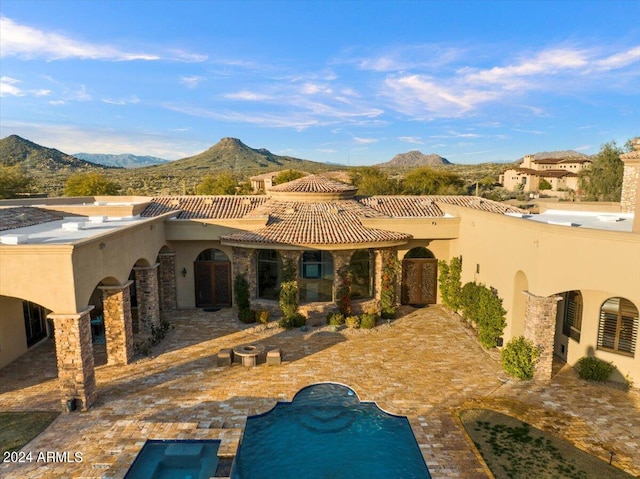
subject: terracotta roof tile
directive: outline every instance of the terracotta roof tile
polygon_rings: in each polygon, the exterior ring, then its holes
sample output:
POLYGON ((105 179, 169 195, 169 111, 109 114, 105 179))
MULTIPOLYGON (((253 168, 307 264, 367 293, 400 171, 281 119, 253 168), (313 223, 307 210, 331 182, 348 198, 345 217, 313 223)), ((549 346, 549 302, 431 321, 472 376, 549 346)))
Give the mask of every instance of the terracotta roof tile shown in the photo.
POLYGON ((12 207, 8 208, 0 208, 0 231, 30 226, 38 224, 46 223, 63 219, 63 216, 59 213, 34 207, 12 207))
POLYGON ((449 204, 485 211, 501 214, 510 213, 523 213, 524 210, 508 205, 490 200, 473 196, 451 195, 431 195, 427 196, 383 196, 361 197, 358 200, 362 203, 391 217, 437 217, 445 215, 438 203, 449 204))
POLYGON ((265 196, 251 195, 245 196, 176 196, 158 197, 154 198, 140 216, 149 217, 155 216, 172 211, 180 211, 177 217, 179 219, 194 219, 198 218, 221 219, 226 219, 241 218, 269 199, 265 196))
POLYGON ((305 177, 301 178, 270 188, 270 192, 313 193, 338 193, 356 191, 357 187, 317 175, 310 175, 305 177))

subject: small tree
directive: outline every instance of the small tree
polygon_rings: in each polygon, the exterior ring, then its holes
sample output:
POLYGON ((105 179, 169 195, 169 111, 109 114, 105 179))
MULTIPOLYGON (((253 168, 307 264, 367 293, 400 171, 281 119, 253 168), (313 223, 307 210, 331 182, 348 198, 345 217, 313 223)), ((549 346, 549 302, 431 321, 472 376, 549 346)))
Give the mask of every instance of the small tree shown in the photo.
POLYGON ((391 179, 388 175, 378 168, 372 167, 361 167, 354 170, 351 175, 353 184, 358 188, 358 194, 363 195, 389 195, 398 193, 398 185, 396 180, 391 179))
POLYGON ((242 322, 249 323, 256 321, 254 311, 251 310, 250 299, 250 291, 249 284, 246 278, 245 274, 237 274, 234 280, 233 289, 234 287, 235 299, 238 310, 238 317, 242 322))
POLYGON ((280 284, 281 286, 279 300, 279 305, 283 315, 286 318, 290 318, 297 313, 298 307, 297 295, 298 293, 297 281, 287 281, 280 284))
POLYGON ((306 176, 303 172, 293 169, 285 170, 279 173, 273 180, 273 185, 277 185, 289 182, 306 176))
POLYGON ((0 199, 4 199, 15 198, 18 193, 26 192, 30 188, 32 181, 30 178, 16 167, 7 167, 0 165, 0 199))
POLYGON ((103 173, 81 173, 69 177, 65 184, 65 196, 88 196, 103 195, 110 196, 118 194, 120 187, 116 182, 109 180, 103 173))
POLYGON ((587 200, 620 202, 623 176, 624 172, 624 165, 619 157, 623 150, 618 147, 614 141, 603 145, 600 151, 596 156, 593 161, 590 168, 581 171, 579 175, 580 188, 582 189, 587 200))
POLYGON ((406 176, 402 182, 402 189, 404 194, 419 195, 456 194, 461 193, 464 183, 456 174, 440 170, 436 170, 428 167, 423 167, 414 170, 406 176))
POLYGON ((461 307, 461 303, 462 287, 461 283, 462 261, 462 257, 453 257, 449 264, 442 260, 438 262, 440 291, 442 301, 444 305, 448 307, 453 311, 458 311, 461 307))
POLYGON ((236 193, 237 182, 229 172, 223 172, 216 176, 210 175, 206 175, 196 187, 196 193, 199 195, 232 195, 236 193))
POLYGON ((465 284, 462 289, 462 299, 461 306, 463 314, 466 320, 474 324, 477 329, 479 340, 483 347, 488 348, 494 348, 497 344, 497 338, 501 336, 506 326, 506 312, 502 306, 502 300, 494 288, 488 288, 484 285, 470 282, 465 284))
POLYGON ((539 188, 537 188, 541 191, 547 190, 551 190, 552 188, 552 186, 550 182, 543 178, 541 178, 539 184, 539 188))

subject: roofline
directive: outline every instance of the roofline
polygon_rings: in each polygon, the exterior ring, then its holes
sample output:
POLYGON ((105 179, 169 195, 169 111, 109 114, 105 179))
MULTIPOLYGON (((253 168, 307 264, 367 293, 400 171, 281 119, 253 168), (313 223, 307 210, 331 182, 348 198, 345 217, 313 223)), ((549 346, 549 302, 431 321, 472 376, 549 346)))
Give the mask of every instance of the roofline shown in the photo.
POLYGON ((399 240, 376 242, 355 243, 355 242, 340 244, 322 244, 302 243, 298 244, 274 243, 249 242, 228 240, 221 240, 221 245, 253 249, 267 249, 290 250, 338 250, 351 250, 375 248, 382 248, 400 246, 407 244, 412 238, 408 238, 403 240, 399 240))

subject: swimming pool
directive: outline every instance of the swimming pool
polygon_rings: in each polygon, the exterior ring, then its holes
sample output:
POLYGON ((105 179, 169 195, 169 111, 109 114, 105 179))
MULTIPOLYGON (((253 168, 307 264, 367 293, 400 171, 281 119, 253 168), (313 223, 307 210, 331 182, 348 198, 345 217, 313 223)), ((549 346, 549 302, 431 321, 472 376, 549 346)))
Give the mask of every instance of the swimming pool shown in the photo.
POLYGON ((218 464, 218 458, 217 454, 220 444, 220 440, 147 440, 124 479, 207 479, 215 475, 218 464))
POLYGON ((408 421, 406 417, 391 415, 379 409, 375 403, 361 402, 353 390, 345 386, 331 383, 324 383, 310 386, 299 391, 290 403, 279 402, 272 410, 264 414, 248 418, 232 475, 232 479, 298 479, 361 478, 371 479, 380 478, 423 479, 431 477, 408 421))

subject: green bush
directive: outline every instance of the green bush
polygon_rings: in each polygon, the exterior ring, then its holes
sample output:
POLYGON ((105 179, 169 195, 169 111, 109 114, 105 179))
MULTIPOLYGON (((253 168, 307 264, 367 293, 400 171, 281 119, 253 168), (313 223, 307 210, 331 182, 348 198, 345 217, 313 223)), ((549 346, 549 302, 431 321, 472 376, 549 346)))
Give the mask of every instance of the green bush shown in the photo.
POLYGON ((296 327, 301 327, 306 325, 306 317, 300 313, 296 312, 290 316, 283 316, 279 321, 279 326, 286 329, 290 329, 296 327))
POLYGON ((535 368, 540 355, 540 349, 534 345, 531 341, 521 336, 510 340, 501 352, 501 360, 503 368, 509 375, 518 379, 525 380, 532 379, 534 374, 535 368))
POLYGON ((462 257, 453 257, 448 265, 446 261, 438 261, 439 274, 438 281, 440 285, 440 293, 443 304, 453 311, 458 311, 461 307, 461 302, 462 288, 461 281, 462 261, 462 257))
POLYGON ((396 315, 397 309, 396 307, 390 307, 381 310, 381 317, 384 319, 394 319, 396 315))
POLYGON ((270 314, 268 310, 257 310, 255 316, 256 320, 262 324, 267 324, 269 320, 270 314))
POLYGON ((327 315, 327 322, 329 325, 336 326, 340 326, 344 324, 345 324, 345 318, 343 314, 341 313, 330 313, 328 314, 327 315))
POLYGON ((281 288, 279 298, 279 305, 284 317, 288 318, 297 312, 298 307, 297 298, 298 289, 296 281, 287 281, 281 283, 281 288))
POLYGON ((347 327, 353 329, 357 329, 360 325, 360 317, 356 316, 357 315, 353 315, 345 318, 345 323, 347 327))
POLYGON ((249 288, 249 284, 244 274, 239 274, 235 277, 233 286, 235 295, 235 299, 238 310, 246 310, 250 309, 249 288))
POLYGON ((375 327, 376 325, 377 319, 377 315, 372 313, 365 313, 361 315, 360 327, 363 329, 371 329, 375 327))
POLYGON ((252 323, 256 321, 256 311, 251 309, 239 309, 238 312, 238 319, 242 322, 246 324, 248 324, 252 323))
POLYGON ((463 315, 466 320, 475 325, 477 329, 479 340, 483 347, 489 349, 497 346, 497 340, 503 333, 506 323, 505 315, 506 311, 502 306, 502 300, 494 288, 488 288, 482 284, 472 283, 466 283, 462 289, 461 302, 461 306, 463 315))
POLYGON ((615 368, 615 366, 611 363, 606 362, 594 357, 583 357, 577 363, 576 368, 580 378, 588 380, 599 381, 606 381, 615 368))

